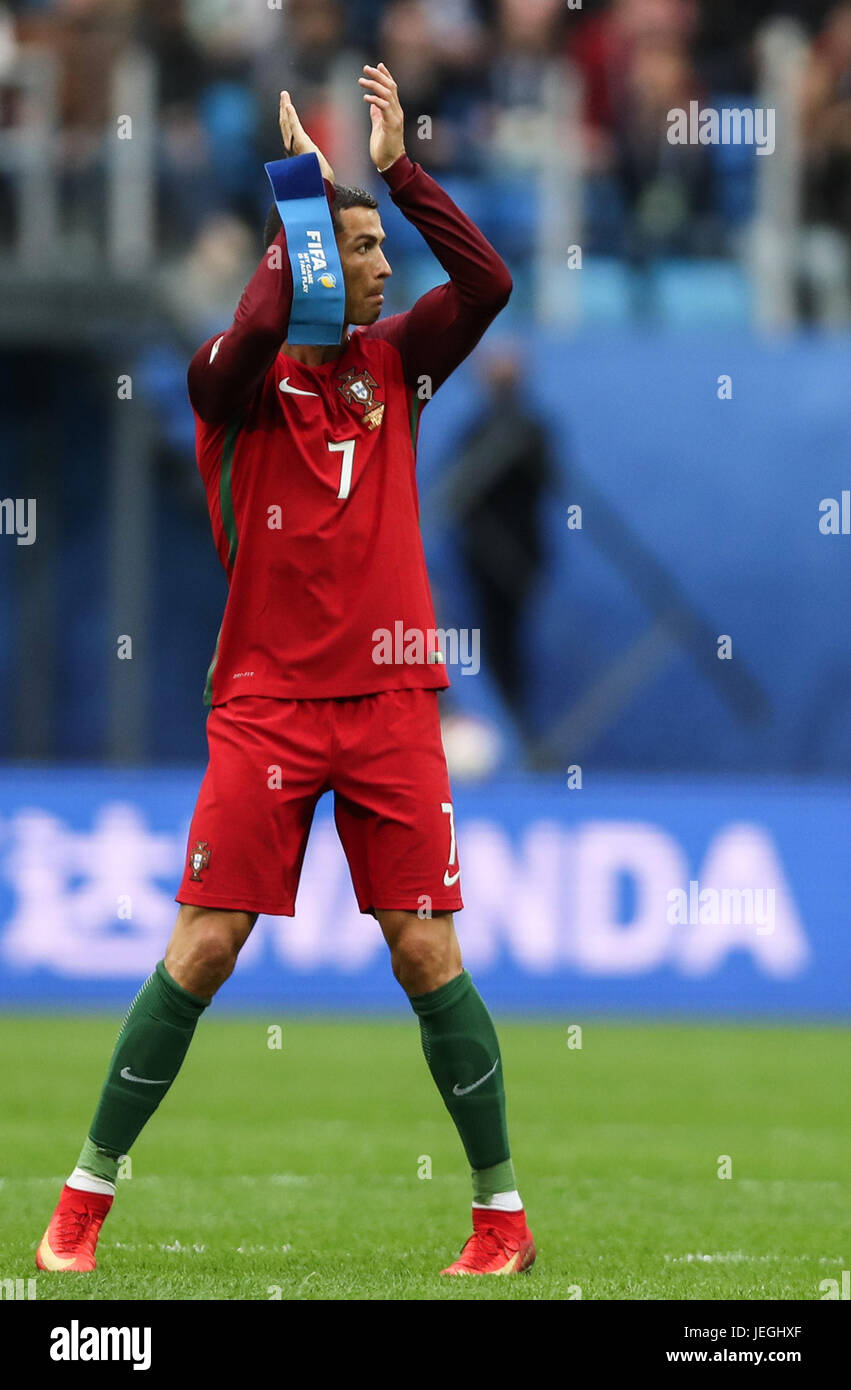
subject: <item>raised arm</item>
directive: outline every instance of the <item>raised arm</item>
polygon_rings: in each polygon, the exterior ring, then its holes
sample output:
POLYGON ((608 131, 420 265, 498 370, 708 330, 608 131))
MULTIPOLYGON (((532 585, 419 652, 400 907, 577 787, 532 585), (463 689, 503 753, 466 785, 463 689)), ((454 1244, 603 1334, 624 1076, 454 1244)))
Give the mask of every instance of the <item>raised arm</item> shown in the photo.
MULTIPOLYGON (((243 408, 260 385, 287 336, 293 295, 293 284, 285 233, 282 227, 266 251, 242 296, 230 328, 202 345, 193 357, 188 370, 188 390, 190 402, 201 419, 210 424, 222 424, 243 408)), ((279 120, 287 154, 317 153, 323 174, 326 194, 330 205, 334 196, 333 171, 321 152, 303 131, 288 92, 281 92, 279 120)))
POLYGON ((282 228, 263 257, 241 298, 232 325, 226 332, 205 342, 193 356, 188 371, 188 395, 193 408, 201 419, 210 424, 222 424, 243 408, 261 383, 286 338, 293 293, 292 278, 284 232, 282 228))
POLYGON ((379 321, 364 331, 393 342, 402 358, 406 382, 416 389, 424 376, 429 378, 431 395, 470 352, 509 299, 513 285, 508 268, 486 238, 437 183, 405 153, 402 136, 403 116, 395 83, 383 63, 378 68, 364 67, 368 77, 359 79, 370 107, 372 122, 370 155, 389 187, 391 199, 419 231, 450 279, 421 297, 410 311, 379 321))

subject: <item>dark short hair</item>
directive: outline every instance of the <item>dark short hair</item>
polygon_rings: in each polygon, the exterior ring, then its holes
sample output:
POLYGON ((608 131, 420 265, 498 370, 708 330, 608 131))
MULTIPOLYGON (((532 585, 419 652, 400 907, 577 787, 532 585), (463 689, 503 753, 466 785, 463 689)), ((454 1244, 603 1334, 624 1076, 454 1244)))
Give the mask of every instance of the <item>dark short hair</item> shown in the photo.
MULTIPOLYGON (((339 212, 344 209, 354 207, 364 207, 370 209, 377 209, 379 205, 375 197, 364 189, 335 183, 334 188, 334 201, 331 207, 332 222, 336 233, 342 230, 342 223, 339 217, 339 212)), ((264 227, 264 248, 268 248, 281 228, 281 220, 276 204, 273 203, 269 210, 264 227)))

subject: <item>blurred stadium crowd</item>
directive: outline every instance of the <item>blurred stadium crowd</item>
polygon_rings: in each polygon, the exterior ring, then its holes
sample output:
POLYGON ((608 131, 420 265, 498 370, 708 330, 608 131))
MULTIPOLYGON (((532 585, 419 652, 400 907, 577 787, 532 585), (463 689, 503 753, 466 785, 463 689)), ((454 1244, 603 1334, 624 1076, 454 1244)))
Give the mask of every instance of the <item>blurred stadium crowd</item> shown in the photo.
MULTIPOLYGON (((428 169, 456 179, 461 202, 472 203, 507 255, 520 255, 529 238, 527 200, 506 194, 505 176, 534 169, 545 156, 554 132, 550 119, 542 120, 548 74, 579 77, 579 131, 573 108, 556 117, 556 144, 573 152, 582 182, 584 250, 639 263, 652 256, 734 257, 753 211, 755 165, 752 148, 672 147, 664 139, 665 113, 696 98, 708 105, 754 104, 759 86, 758 36, 764 23, 784 16, 796 22, 808 50, 803 72, 801 140, 804 166, 800 220, 812 230, 803 254, 818 263, 810 278, 830 277, 832 293, 810 305, 804 284, 802 316, 845 318, 850 309, 847 236, 851 227, 851 3, 812 0, 583 0, 286 0, 8 0, 0 5, 0 85, 20 46, 39 45, 56 53, 61 69, 61 157, 68 193, 85 203, 109 134, 110 82, 116 64, 131 46, 140 46, 155 59, 157 81, 156 163, 159 249, 185 250, 220 214, 257 226, 259 166, 277 151, 277 94, 284 84, 293 89, 306 127, 334 161, 347 154, 349 133, 342 129, 335 80, 341 61, 351 81, 357 62, 380 54, 397 78, 408 118, 407 146, 428 169)), ((0 108, 0 129, 15 121, 15 99, 8 93, 0 108)))
POLYGON ((38 546, 0 545, 0 751, 19 757, 199 758, 201 751, 200 691, 224 601, 194 459, 194 425, 186 394, 186 363, 201 341, 226 326, 257 260, 270 196, 262 164, 279 156, 278 93, 285 86, 340 178, 378 191, 393 271, 384 312, 395 313, 442 277, 432 255, 389 201, 368 160, 369 121, 356 80, 362 62, 384 60, 399 83, 411 156, 432 171, 509 262, 515 293, 480 354, 445 386, 419 443, 422 526, 441 624, 483 630, 482 681, 453 680, 453 701, 528 766, 561 767, 588 748, 608 768, 851 769, 851 669, 834 616, 849 582, 839 549, 818 532, 817 504, 847 482, 847 330, 851 322, 851 0, 302 0, 0 0, 0 497, 38 498, 38 546), (671 145, 666 113, 694 102, 715 109, 778 105, 777 151, 765 160, 748 144, 671 145), (737 660, 724 675, 711 635, 736 629, 737 660), (565 505, 585 501, 587 545, 565 529, 565 505), (114 659, 111 633, 134 633, 132 671, 114 659), (719 410, 714 383, 729 372, 736 390, 719 410), (764 618, 782 609, 800 647, 764 618), (583 250, 581 277, 565 265, 572 244, 583 250), (121 113, 132 113, 132 139, 115 138, 121 113), (115 381, 133 379, 133 396, 116 399, 115 381), (656 329, 691 333, 683 348, 656 329))

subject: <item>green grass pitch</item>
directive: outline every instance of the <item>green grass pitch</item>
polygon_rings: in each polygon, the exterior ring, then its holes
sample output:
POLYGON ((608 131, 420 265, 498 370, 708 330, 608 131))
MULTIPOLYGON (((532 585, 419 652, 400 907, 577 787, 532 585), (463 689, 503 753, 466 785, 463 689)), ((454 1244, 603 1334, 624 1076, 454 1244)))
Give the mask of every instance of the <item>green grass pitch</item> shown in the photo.
MULTIPOLYGON (((521 1022, 499 1017, 513 1155, 539 1254, 534 1270, 515 1279, 439 1279, 470 1230, 470 1182, 462 1150, 422 1059, 417 1021, 214 1017, 202 1021, 180 1077, 132 1151, 132 1176, 122 1181, 100 1239, 98 1271, 90 1275, 37 1275, 37 1299, 571 1299, 656 1299, 820 1299, 819 1284, 849 1265, 849 1149, 851 1032, 838 1027, 627 1024, 585 1019, 581 1049, 568 1047, 568 1022, 521 1022), (267 1028, 282 1027, 281 1050, 269 1049, 267 1028), (718 1178, 726 1155, 733 1174, 718 1178)), ((0 1110, 3 1138, 0 1166, 0 1279, 33 1276, 33 1253, 85 1134, 120 1018, 5 1017, 0 1015, 0 1110)))

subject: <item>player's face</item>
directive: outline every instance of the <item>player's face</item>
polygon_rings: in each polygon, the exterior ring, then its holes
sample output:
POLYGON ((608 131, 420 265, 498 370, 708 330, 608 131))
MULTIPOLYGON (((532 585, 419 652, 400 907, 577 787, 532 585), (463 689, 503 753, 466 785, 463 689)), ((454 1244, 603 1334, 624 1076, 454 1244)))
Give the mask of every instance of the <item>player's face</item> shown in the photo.
POLYGON ((340 210, 342 229, 337 235, 337 243, 344 275, 346 292, 345 321, 353 325, 372 324, 380 316, 383 300, 384 281, 393 272, 381 248, 385 238, 378 210, 369 208, 355 207, 340 210))

